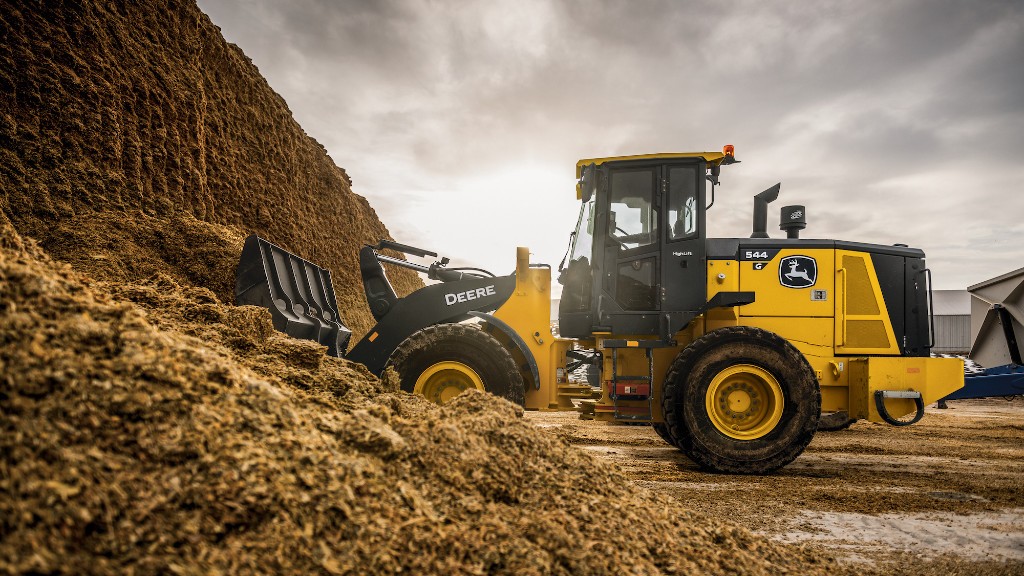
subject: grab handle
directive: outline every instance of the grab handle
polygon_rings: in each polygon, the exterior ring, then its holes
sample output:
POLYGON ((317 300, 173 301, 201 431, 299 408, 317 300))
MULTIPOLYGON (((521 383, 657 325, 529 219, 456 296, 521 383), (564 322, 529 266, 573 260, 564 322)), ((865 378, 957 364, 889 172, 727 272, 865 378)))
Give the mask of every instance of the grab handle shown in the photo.
POLYGON ((846 315, 847 313, 847 270, 844 268, 840 268, 836 271, 841 275, 841 288, 842 292, 841 301, 840 340, 838 344, 841 347, 846 345, 847 321, 846 315))
POLYGON ((921 420, 924 415, 925 409, 922 394, 917 391, 887 391, 879 390, 874 393, 876 408, 880 417, 887 423, 894 426, 908 426, 921 420), (913 419, 906 421, 902 421, 892 417, 887 410, 884 403, 886 398, 891 398, 914 399, 917 411, 913 419))
POLYGON ((935 333, 932 285, 932 277, 930 268, 925 268, 923 271, 927 278, 928 307, 929 317, 929 341, 928 348, 930 349, 935 346, 935 333))

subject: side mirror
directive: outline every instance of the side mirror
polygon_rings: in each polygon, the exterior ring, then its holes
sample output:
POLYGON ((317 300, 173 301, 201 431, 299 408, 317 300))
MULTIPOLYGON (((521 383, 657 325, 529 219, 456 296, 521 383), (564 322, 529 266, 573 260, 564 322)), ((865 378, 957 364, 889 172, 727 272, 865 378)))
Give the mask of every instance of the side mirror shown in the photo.
POLYGON ((721 168, 719 164, 713 164, 710 169, 710 173, 705 177, 714 185, 718 185, 721 168))

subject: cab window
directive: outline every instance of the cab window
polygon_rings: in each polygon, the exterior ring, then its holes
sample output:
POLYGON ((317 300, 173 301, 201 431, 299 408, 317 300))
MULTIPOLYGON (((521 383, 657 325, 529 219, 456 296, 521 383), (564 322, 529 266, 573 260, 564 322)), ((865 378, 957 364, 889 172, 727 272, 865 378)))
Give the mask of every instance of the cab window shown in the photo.
POLYGON ((656 178, 653 170, 642 170, 638 171, 614 171, 611 176, 611 194, 609 220, 609 235, 625 249, 630 249, 655 243, 657 239, 657 212, 653 205, 653 201, 656 178))
POLYGON ((668 218, 669 226, 669 240, 679 240, 696 238, 698 234, 697 204, 698 200, 697 189, 697 170, 693 167, 674 167, 669 170, 668 218))

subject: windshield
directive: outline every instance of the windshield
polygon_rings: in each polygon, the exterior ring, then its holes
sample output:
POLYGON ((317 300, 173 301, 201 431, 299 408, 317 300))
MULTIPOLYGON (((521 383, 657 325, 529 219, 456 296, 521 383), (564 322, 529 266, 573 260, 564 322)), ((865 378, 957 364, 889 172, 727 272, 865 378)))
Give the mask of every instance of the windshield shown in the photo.
POLYGON ((572 235, 568 254, 570 259, 567 265, 561 266, 558 281, 563 287, 558 310, 559 330, 565 329, 564 335, 582 336, 589 333, 590 327, 589 317, 572 319, 578 314, 587 314, 590 308, 592 281, 591 275, 592 269, 590 260, 592 256, 593 238, 596 211, 594 195, 587 195, 587 199, 582 203, 576 228, 572 235))
POLYGON ((571 262, 586 258, 588 263, 592 253, 595 210, 595 202, 592 197, 590 200, 582 204, 575 232, 571 240, 570 261, 571 262))

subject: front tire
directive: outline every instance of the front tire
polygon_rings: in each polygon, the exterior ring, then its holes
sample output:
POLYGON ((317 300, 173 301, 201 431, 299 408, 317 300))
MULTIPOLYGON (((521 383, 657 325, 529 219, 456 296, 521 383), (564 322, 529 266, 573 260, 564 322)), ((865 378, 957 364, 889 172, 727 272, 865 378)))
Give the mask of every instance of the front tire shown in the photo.
POLYGON ((772 472, 793 461, 810 442, 816 430, 820 413, 820 391, 813 371, 802 354, 788 342, 775 334, 753 327, 728 327, 714 331, 695 341, 678 355, 667 374, 664 388, 663 407, 669 435, 688 456, 704 469, 716 472, 748 474, 762 474, 772 472))
POLYGON ((476 389, 494 394, 521 406, 525 403, 525 386, 522 376, 509 352, 498 340, 473 325, 461 324, 440 324, 425 328, 406 339, 392 356, 390 364, 398 374, 402 391, 419 394, 436 403, 444 403, 467 389, 476 389))

